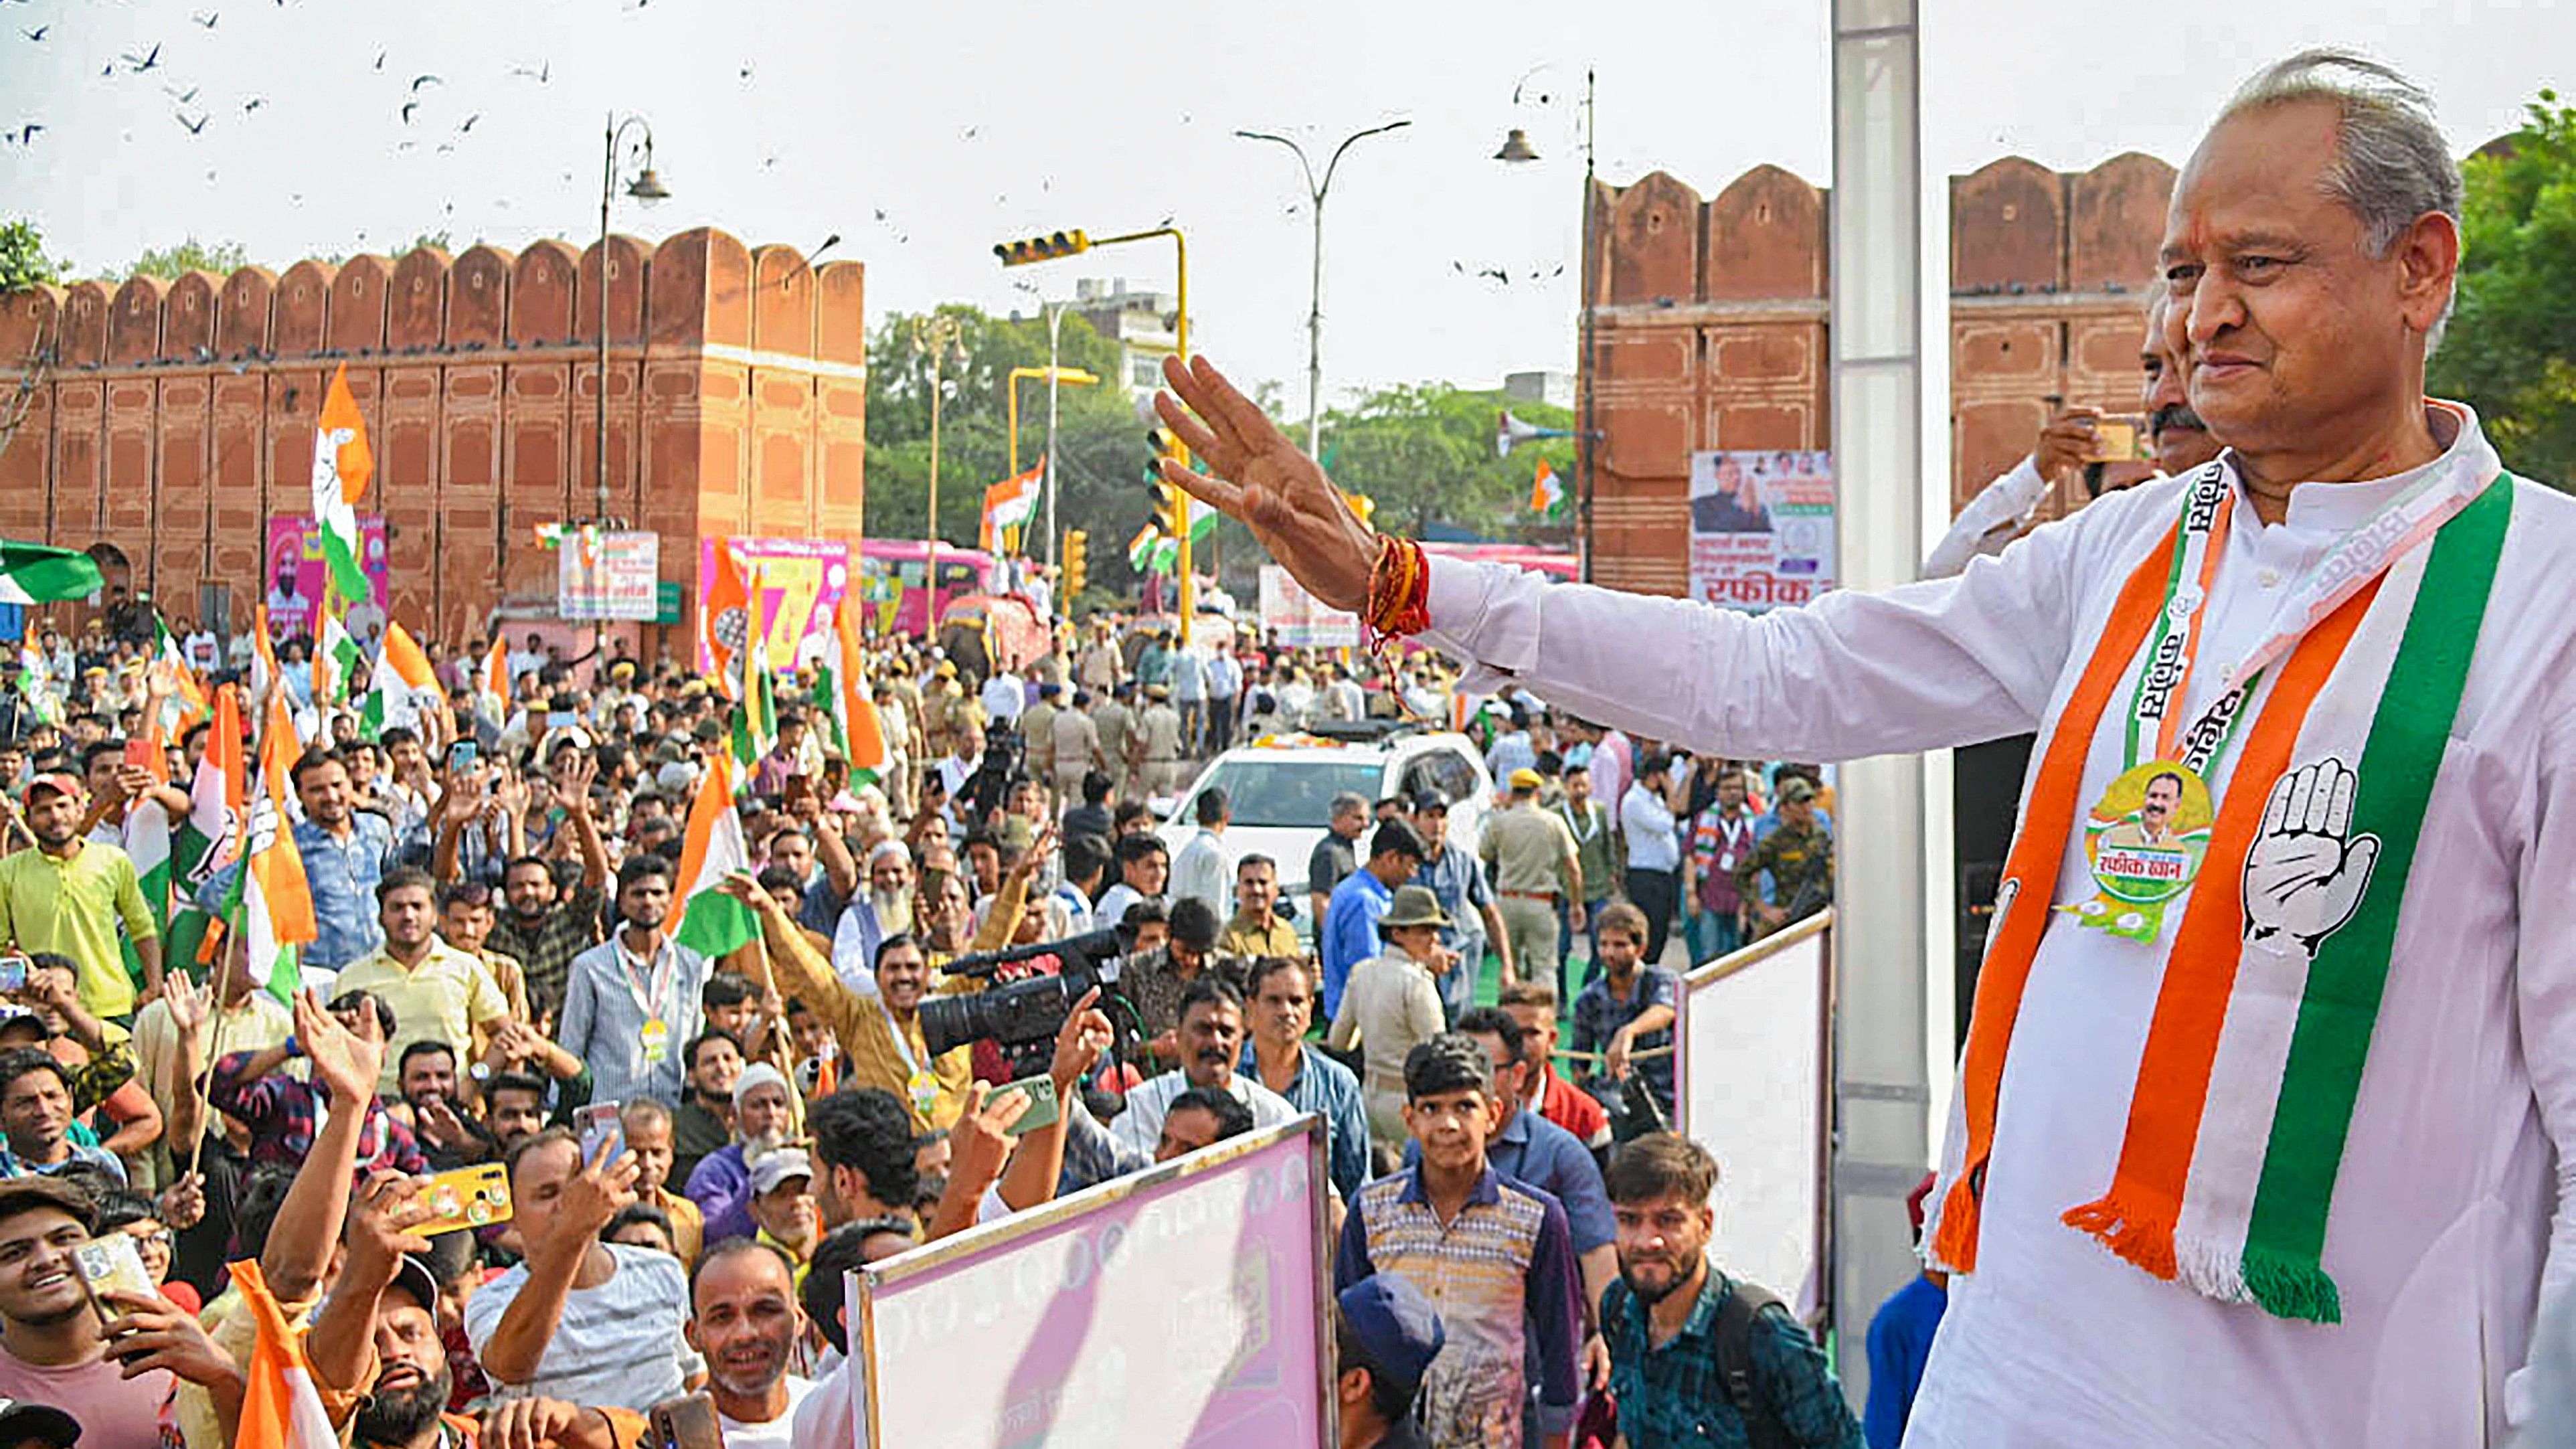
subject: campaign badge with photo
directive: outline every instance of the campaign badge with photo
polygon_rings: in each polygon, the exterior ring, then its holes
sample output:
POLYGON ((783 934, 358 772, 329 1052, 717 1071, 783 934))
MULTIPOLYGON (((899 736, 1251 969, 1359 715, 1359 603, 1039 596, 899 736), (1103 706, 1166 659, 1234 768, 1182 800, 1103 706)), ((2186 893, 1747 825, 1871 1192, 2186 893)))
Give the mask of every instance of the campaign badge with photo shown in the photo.
POLYGON ((2191 769, 2167 759, 2138 764, 2112 781, 2086 821, 2086 850, 2097 892, 2093 897, 2068 908, 2082 923, 2128 939, 2150 942, 2160 933, 2165 908, 2189 890, 2206 854, 2216 809, 2206 783, 2191 769))

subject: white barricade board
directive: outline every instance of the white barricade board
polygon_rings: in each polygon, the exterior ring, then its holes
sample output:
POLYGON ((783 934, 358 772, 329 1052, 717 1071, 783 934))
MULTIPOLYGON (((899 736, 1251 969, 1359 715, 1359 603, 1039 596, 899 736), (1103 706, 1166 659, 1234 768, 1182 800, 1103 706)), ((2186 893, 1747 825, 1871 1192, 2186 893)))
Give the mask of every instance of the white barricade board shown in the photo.
POLYGON ((856 1407, 858 1444, 894 1449, 1176 1449, 1332 1449, 1329 1253, 1323 1243, 1326 1174, 1323 1120, 1311 1114, 909 1252, 851 1277, 851 1352, 865 1355, 867 1388, 856 1407))
POLYGON ((1683 982, 1676 1092, 1679 1130, 1708 1148, 1720 1165, 1711 1256, 1726 1271, 1766 1287, 1804 1314, 1813 1308, 1824 1247, 1822 1224, 1827 1151, 1825 1030, 1830 912, 1695 970, 1683 982))

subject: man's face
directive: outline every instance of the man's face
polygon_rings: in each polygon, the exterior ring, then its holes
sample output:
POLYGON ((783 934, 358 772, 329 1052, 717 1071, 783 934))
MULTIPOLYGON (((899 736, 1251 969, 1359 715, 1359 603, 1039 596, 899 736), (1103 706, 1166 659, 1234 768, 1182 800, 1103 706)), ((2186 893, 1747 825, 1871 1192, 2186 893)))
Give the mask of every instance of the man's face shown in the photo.
MULTIPOLYGON (((515 1218, 524 1241, 533 1246, 546 1240, 559 1211, 563 1191, 581 1169, 578 1143, 559 1140, 524 1153, 518 1159, 510 1183, 515 1218)), ((501 1108, 494 1106, 496 1118, 501 1108)))
POLYGON ((791 1011, 788 1020, 788 1026, 795 1049, 801 1058, 818 1057, 832 1040, 830 1027, 808 1008, 791 1011))
POLYGON ((76 1219, 55 1207, 35 1207, 0 1222, 0 1320, 33 1325, 59 1324, 73 1315, 91 1311, 83 1284, 74 1270, 71 1249, 88 1238, 76 1219))
POLYGON ((123 761, 120 753, 110 750, 94 754, 87 760, 84 773, 84 784, 92 797, 112 796, 118 793, 116 778, 123 761))
POLYGON ((785 1136, 790 1118, 788 1093, 784 1087, 765 1082, 741 1097, 737 1107, 737 1128, 745 1141, 757 1139, 778 1140, 785 1136))
POLYGON ((494 916, 488 903, 471 903, 461 900, 451 900, 441 909, 439 933, 450 945, 469 953, 479 951, 492 928, 494 916))
POLYGON ((783 1242, 811 1244, 821 1230, 822 1220, 820 1206, 810 1177, 790 1177, 768 1192, 754 1194, 748 1208, 757 1226, 783 1242))
POLYGON ((1486 1052, 1493 1066, 1492 1082, 1501 1122, 1509 1122, 1526 1093, 1528 1065, 1525 1061, 1511 1061, 1509 1049, 1498 1034, 1476 1033, 1471 1036, 1486 1052))
POLYGON ((1278 886, 1275 868, 1267 862, 1250 862, 1238 868, 1236 886, 1237 901, 1240 908, 1256 918, 1267 918, 1274 906, 1278 895, 1278 886))
POLYGON ((876 977, 881 995, 889 1006, 899 1013, 908 1013, 917 1007, 927 983, 928 971, 924 956, 917 944, 908 941, 882 951, 876 967, 876 977))
POLYGON ((387 751, 393 770, 398 774, 407 776, 421 767, 425 762, 425 754, 420 744, 415 740, 398 740, 387 751))
POLYGON ((453 1055, 446 1052, 423 1052, 411 1057, 401 1068, 400 1089, 402 1100, 417 1110, 436 1102, 452 1102, 455 1097, 456 1075, 453 1055))
POLYGON ((789 1369, 791 1347, 805 1325, 789 1271, 773 1252, 728 1252, 698 1273, 686 1338, 706 1358, 710 1379, 727 1394, 756 1399, 769 1393, 789 1369))
POLYGON ((1783 823, 1803 827, 1812 823, 1813 814, 1812 800, 1807 798, 1793 799, 1784 797, 1778 804, 1778 811, 1783 823))
POLYGON ((72 1118, 71 1100, 61 1078, 52 1071, 34 1070, 20 1074, 0 1098, 0 1124, 12 1153, 41 1162, 50 1162, 68 1130, 72 1118))
POLYGON ((2142 412, 2146 413, 2158 471, 2176 477, 2213 459, 2220 448, 2188 401, 2186 372, 2176 361, 2167 339, 2167 307, 2160 303, 2148 316, 2140 347, 2142 412))
POLYGON ((1439 854, 1444 846, 1448 813, 1445 808, 1416 811, 1410 818, 1427 851, 1434 855, 1439 854))
POLYGON ((1408 1100, 1403 1109, 1404 1118, 1421 1149, 1424 1162, 1445 1172, 1477 1171, 1483 1163, 1485 1145, 1499 1121, 1499 1106, 1485 1089, 1464 1088, 1408 1100))
POLYGON ((1213 1112, 1193 1104, 1167 1112, 1154 1155, 1156 1163, 1168 1161, 1218 1142, 1221 1124, 1213 1112))
POLYGON ((126 1224, 119 1230, 134 1240, 138 1256, 156 1284, 166 1282, 172 1259, 173 1247, 171 1230, 155 1218, 144 1218, 126 1224))
POLYGON ((1557 1038, 1557 1020, 1552 1012, 1535 1005, 1510 1005, 1502 1008, 1519 1026, 1523 1032, 1530 1072, 1536 1073, 1550 1060, 1557 1038))
POLYGON ((306 770, 295 782, 299 800, 308 819, 326 827, 336 827, 347 822, 351 809, 351 789, 349 775, 344 765, 337 761, 328 761, 306 770))
POLYGON ((973 760, 981 755, 985 746, 985 736, 981 725, 968 721, 957 730, 956 756, 962 760, 973 760))
POLYGON ((1228 1087, 1243 1046, 1243 1023, 1241 1010, 1224 1001, 1204 1001, 1193 1004, 1181 1019, 1178 1032, 1184 1075, 1192 1087, 1228 1087))
POLYGON ((503 1090, 488 1093, 486 1126, 501 1147, 505 1149, 537 1133, 543 1126, 543 1110, 541 1097, 523 1090, 503 1090))
POLYGON ((1588 769, 1570 769, 1563 774, 1564 785, 1569 802, 1579 809, 1592 798, 1592 782, 1588 769))
POLYGON ((1169 856, 1160 849, 1146 852, 1127 863, 1122 872, 1122 879, 1141 894, 1150 897, 1156 897, 1162 894, 1168 879, 1169 869, 1169 856))
POLYGON ((1650 1305, 1660 1301, 1685 1284, 1696 1271, 1713 1228, 1713 1211, 1706 1203, 1691 1203, 1674 1194, 1638 1202, 1613 1204, 1616 1253, 1621 1274, 1637 1297, 1650 1305))
POLYGON ((432 937, 437 919, 433 893, 429 887, 406 885, 385 892, 379 904, 379 921, 389 946, 401 951, 415 950, 426 944, 432 937))
POLYGON ((1746 788, 1743 779, 1735 774, 1722 777, 1717 788, 1717 798, 1722 807, 1730 811, 1742 806, 1746 797, 1746 788))
POLYGON ((691 1087, 702 1101, 711 1103, 719 1101, 729 1102, 743 1069, 743 1058, 732 1042, 719 1038, 708 1040, 701 1045, 691 1066, 689 1077, 691 1087))
POLYGON ((1635 969, 1643 954, 1643 939, 1625 928, 1609 928, 1598 932, 1598 949, 1604 969, 1615 975, 1623 977, 1635 969))
POLYGON ((1001 858, 998 850, 990 843, 978 840, 970 842, 966 850, 967 862, 976 879, 978 890, 987 895, 999 889, 1002 872, 1001 858))
MULTIPOLYGON (((24 772, 27 760, 26 752, 14 744, 0 746, 0 788, 15 782, 24 772)), ((0 692, 4 692, 11 687, 9 680, 0 680, 0 692)))
POLYGON ((671 1125, 661 1117, 639 1118, 626 1120, 622 1125, 627 1150, 634 1155, 638 1168, 638 1193, 648 1193, 666 1186, 674 1155, 671 1125))
POLYGON ((784 830, 772 837, 770 848, 770 864, 787 868, 801 881, 811 878, 814 859, 813 842, 800 830, 784 830))
POLYGON ((363 1444, 405 1444, 436 1423, 451 1394, 450 1372, 434 1305, 420 1304, 407 1289, 388 1289, 379 1300, 374 1331, 378 1373, 357 1415, 354 1437, 363 1444))
POLYGON ((554 905, 558 894, 551 873, 542 863, 530 861, 508 867, 505 878, 504 893, 512 912, 523 921, 532 922, 544 916, 554 905))
POLYGON ((79 836, 83 810, 80 796, 55 791, 38 794, 35 800, 27 805, 24 812, 29 828, 42 846, 59 850, 79 836))
POLYGON ((2150 781, 2146 787, 2141 813, 2141 822, 2152 829, 2160 830, 2169 826, 2181 799, 2182 789, 2180 782, 2170 775, 2159 775, 2150 781))
POLYGON ((2456 235, 2442 222, 2431 246, 2402 233, 2384 258, 2371 258, 2360 217, 2327 190, 2323 173, 2342 151, 2334 104, 2307 100, 2232 116, 2209 132, 2177 181, 2161 257, 2171 294, 2165 331, 2170 352, 2185 366, 2190 403, 2214 434, 2246 453, 2314 451, 2334 424, 2358 423, 2394 402, 2413 403, 2409 370, 2448 296, 2456 261, 2456 235))
POLYGON ((901 851, 889 851, 871 862, 869 869, 871 888, 879 898, 892 899, 909 889, 912 883, 912 872, 910 857, 901 851))
POLYGON ((1331 831, 1347 840, 1357 838, 1365 828, 1369 820, 1369 814, 1365 807, 1349 807, 1334 814, 1330 823, 1331 831))
POLYGON ((1266 1043, 1277 1049, 1302 1038, 1312 1021, 1312 996, 1304 970, 1273 970, 1264 977, 1251 1005, 1254 1032, 1266 1043))
POLYGON ((619 908, 626 920, 645 930, 658 930, 668 915, 673 897, 669 876, 655 873, 643 875, 620 889, 619 908))

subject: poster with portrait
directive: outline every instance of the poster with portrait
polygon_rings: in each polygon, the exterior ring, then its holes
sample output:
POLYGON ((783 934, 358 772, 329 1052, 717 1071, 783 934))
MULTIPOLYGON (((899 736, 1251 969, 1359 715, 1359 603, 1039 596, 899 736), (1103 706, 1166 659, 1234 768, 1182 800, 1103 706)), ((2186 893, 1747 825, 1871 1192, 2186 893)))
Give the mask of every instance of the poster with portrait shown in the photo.
MULTIPOLYGON (((277 514, 268 518, 267 556, 269 565, 264 592, 272 640, 312 636, 328 572, 317 521, 309 514, 277 514)), ((382 515, 360 514, 359 522, 359 564, 374 597, 350 602, 344 621, 355 638, 380 638, 385 618, 381 603, 388 597, 386 529, 382 515)))
POLYGON ((766 635, 768 656, 773 668, 783 669, 807 662, 821 647, 850 582, 849 547, 846 541, 738 536, 720 540, 711 536, 702 538, 698 588, 701 599, 714 584, 717 546, 730 546, 737 564, 757 591, 757 616, 766 635))
POLYGON ((1836 575, 1836 486, 1828 451, 1705 450, 1691 455, 1689 597, 1750 612, 1803 603, 1834 587, 1836 575))

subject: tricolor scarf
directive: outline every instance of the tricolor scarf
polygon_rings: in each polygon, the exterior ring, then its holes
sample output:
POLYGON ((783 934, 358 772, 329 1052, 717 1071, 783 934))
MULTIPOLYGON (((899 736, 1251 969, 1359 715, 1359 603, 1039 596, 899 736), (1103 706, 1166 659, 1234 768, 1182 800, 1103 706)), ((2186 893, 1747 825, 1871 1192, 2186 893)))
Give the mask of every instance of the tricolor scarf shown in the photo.
MULTIPOLYGON (((2318 589, 2393 559, 2339 604, 2306 619, 2297 643, 2267 668, 2220 799, 2209 848, 2175 929, 2135 1084, 2119 1165, 2106 1192, 2062 1216, 2141 1269, 2221 1301, 2257 1303, 2276 1316, 2336 1323, 2340 1299, 2321 1262, 2329 1208, 2380 1003, 2417 836, 2464 687, 2512 508, 2512 483, 2460 408, 2461 438, 2426 481, 2336 547, 2321 567, 2318 589)), ((1935 1265, 1972 1273, 2005 1054, 2042 935, 2062 913, 2047 908, 2083 804, 2078 797, 2104 711, 2139 669, 2173 575, 2180 521, 2127 577, 2092 655, 2053 725, 2005 871, 1978 989, 1928 1242, 1935 1265)), ((2236 482, 2224 460, 2197 477, 2184 507, 2236 482)))

